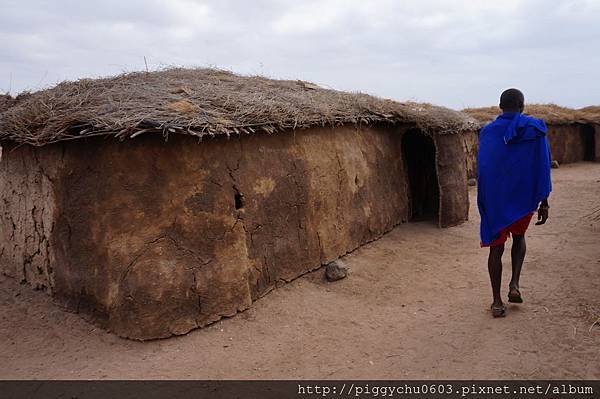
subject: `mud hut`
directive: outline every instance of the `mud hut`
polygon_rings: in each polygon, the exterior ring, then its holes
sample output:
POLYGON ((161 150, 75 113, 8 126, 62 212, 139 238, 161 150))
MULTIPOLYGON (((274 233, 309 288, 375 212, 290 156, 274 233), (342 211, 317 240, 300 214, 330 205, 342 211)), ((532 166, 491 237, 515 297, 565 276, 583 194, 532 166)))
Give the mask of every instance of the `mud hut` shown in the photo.
MULTIPOLYGON (((525 106, 525 113, 544 120, 549 128, 548 137, 553 159, 561 163, 571 163, 581 161, 600 161, 600 106, 594 106, 578 109, 570 109, 551 104, 533 104, 525 106)), ((483 108, 469 108, 462 111, 481 122, 482 126, 496 118, 501 112, 500 107, 487 107, 483 108)), ((471 158, 477 152, 478 136, 469 133, 466 137, 471 158)), ((467 162, 470 166, 468 172, 471 177, 476 173, 476 156, 467 162)))
POLYGON ((120 336, 138 339, 158 338, 187 332, 243 310, 272 289, 337 258, 378 237, 404 221, 429 219, 444 228, 467 220, 466 158, 462 133, 476 128, 476 122, 459 112, 424 104, 394 102, 365 95, 324 89, 310 83, 241 76, 213 69, 173 69, 159 72, 127 74, 113 78, 67 82, 13 101, 0 115, 0 143, 4 149, 0 164, 0 271, 53 295, 57 300, 120 336))

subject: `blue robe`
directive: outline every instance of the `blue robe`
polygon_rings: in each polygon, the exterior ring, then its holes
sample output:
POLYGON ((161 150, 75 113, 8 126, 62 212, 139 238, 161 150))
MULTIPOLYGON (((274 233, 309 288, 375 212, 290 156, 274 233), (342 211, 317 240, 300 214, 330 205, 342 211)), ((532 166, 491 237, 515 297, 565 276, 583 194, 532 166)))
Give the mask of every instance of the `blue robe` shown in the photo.
POLYGON ((551 160, 549 145, 546 137, 547 128, 543 120, 538 119, 518 113, 504 113, 480 131, 480 145, 478 155, 478 206, 481 217, 480 234, 482 244, 488 245, 499 236, 500 231, 526 215, 536 210, 540 202, 548 197, 552 189, 550 172, 551 160))

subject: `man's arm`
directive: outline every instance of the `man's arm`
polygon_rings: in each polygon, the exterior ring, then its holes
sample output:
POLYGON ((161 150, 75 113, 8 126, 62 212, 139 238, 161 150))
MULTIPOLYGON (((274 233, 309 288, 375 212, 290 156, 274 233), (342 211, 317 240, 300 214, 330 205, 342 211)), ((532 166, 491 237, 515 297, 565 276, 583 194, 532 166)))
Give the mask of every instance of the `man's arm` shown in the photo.
POLYGON ((549 216, 549 208, 548 199, 545 199, 541 201, 541 202, 537 212, 538 212, 538 222, 536 222, 536 225, 541 225, 545 224, 549 216))

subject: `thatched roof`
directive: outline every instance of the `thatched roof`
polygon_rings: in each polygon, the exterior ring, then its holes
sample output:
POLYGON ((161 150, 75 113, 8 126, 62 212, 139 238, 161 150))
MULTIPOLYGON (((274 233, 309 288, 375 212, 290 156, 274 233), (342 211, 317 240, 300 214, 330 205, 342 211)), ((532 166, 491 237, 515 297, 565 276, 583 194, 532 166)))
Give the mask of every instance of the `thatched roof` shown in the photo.
POLYGON ((588 107, 581 108, 577 110, 578 116, 580 119, 586 121, 590 123, 600 124, 600 106, 586 106, 588 107))
POLYGON ((1 113, 12 106, 16 101, 16 99, 12 98, 10 95, 6 94, 0 94, 0 113, 1 113))
MULTIPOLYGON (((587 123, 600 124, 600 106, 591 106, 579 109, 574 109, 562 107, 554 104, 526 104, 524 113, 542 119, 548 124, 560 124, 587 123)), ((473 108, 464 109, 463 111, 479 121, 483 123, 487 123, 494 119, 503 112, 498 106, 493 107, 473 108)))
POLYGON ((273 133, 278 131, 316 126, 334 126, 342 124, 411 123, 426 133, 449 134, 477 128, 477 121, 459 112, 426 104, 396 102, 358 93, 349 93, 326 89, 303 81, 274 80, 256 76, 244 77, 217 69, 169 69, 156 72, 135 72, 109 78, 60 83, 56 87, 24 96, 3 112, 0 107, 0 140, 7 140, 39 146, 54 142, 98 135, 112 135, 122 139, 146 133, 178 133, 199 136, 229 135, 262 131, 273 133))

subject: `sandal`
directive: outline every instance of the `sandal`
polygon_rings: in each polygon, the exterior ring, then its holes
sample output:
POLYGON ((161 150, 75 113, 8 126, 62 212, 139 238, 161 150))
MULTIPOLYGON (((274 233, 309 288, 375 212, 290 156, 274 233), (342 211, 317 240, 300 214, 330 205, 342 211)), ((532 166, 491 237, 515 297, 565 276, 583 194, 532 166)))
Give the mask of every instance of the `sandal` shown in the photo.
POLYGON ((520 292, 519 289, 515 288, 511 288, 509 291, 508 296, 508 301, 512 303, 523 303, 523 300, 520 292))
POLYGON ((503 317, 505 317, 507 308, 506 305, 503 304, 499 306, 496 306, 492 304, 491 307, 492 314, 494 318, 503 317))

